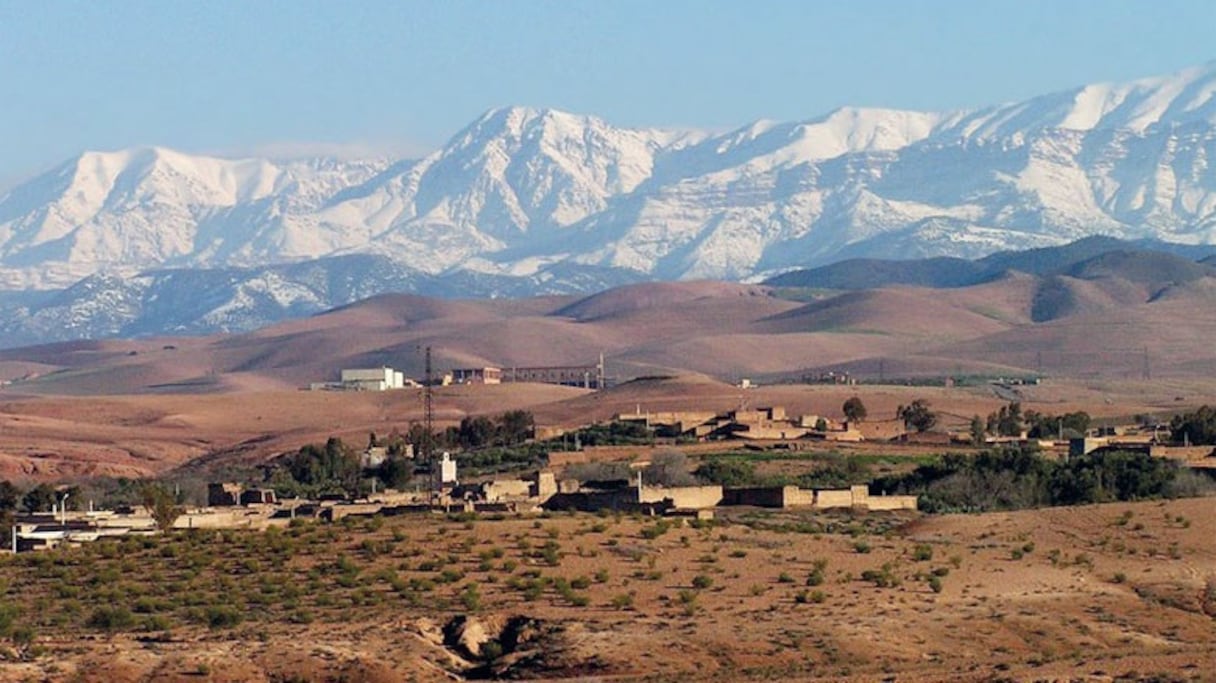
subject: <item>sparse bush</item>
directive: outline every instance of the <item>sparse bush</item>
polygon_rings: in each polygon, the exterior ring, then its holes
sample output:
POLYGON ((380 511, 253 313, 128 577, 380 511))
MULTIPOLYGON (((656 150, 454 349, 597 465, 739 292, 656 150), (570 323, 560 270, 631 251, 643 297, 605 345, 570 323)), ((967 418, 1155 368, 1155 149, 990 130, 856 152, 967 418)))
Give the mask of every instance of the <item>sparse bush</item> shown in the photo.
POLYGON ((504 653, 503 645, 498 640, 488 640, 481 645, 479 655, 482 660, 488 662, 494 662, 501 658, 504 653))
POLYGON ((213 605, 206 608, 205 613, 205 619, 208 626, 213 629, 230 628, 239 624, 243 619, 243 614, 235 607, 228 605, 213 605))
POLYGON ((887 563, 877 570, 872 569, 863 571, 861 576, 862 580, 872 582, 876 586, 882 588, 900 586, 901 580, 894 573, 891 565, 887 563))
POLYGON ((477 588, 476 584, 470 582, 461 595, 461 601, 466 611, 471 612, 476 612, 481 610, 481 596, 477 588))
POLYGON ((109 631, 131 629, 135 624, 135 620, 132 614, 126 608, 119 606, 100 606, 93 611, 88 620, 87 625, 93 628, 109 631))
POLYGON ((634 604, 634 594, 632 593, 625 593, 614 596, 611 601, 611 605, 616 609, 621 610, 632 608, 634 604))

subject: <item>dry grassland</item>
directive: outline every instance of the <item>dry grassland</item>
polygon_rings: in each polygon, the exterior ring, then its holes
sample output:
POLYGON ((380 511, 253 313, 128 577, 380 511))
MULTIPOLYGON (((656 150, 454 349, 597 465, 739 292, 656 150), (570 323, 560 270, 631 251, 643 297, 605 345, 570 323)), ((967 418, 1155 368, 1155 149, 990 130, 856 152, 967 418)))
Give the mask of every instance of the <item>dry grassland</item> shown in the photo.
POLYGON ((498 675, 516 678, 646 680, 1111 680, 1205 680, 1216 668, 1216 556, 1211 498, 966 516, 870 515, 735 511, 713 523, 699 525, 612 515, 559 515, 542 518, 477 519, 407 516, 324 525, 307 523, 265 533, 234 531, 127 540, 7 559, 0 567, 14 640, 0 674, 5 679, 113 681, 142 680, 431 680, 498 675))

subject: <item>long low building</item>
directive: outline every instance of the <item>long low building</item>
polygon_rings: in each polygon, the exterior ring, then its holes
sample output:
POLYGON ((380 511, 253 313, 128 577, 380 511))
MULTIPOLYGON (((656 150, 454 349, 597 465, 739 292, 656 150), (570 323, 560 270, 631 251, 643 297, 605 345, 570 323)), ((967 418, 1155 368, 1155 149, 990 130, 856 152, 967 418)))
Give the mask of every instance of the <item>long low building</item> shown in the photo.
POLYGON ((553 384, 590 389, 602 389, 606 385, 602 363, 591 365, 549 366, 517 367, 503 368, 490 366, 482 367, 458 368, 451 370, 451 382, 458 384, 495 384, 520 382, 553 384))

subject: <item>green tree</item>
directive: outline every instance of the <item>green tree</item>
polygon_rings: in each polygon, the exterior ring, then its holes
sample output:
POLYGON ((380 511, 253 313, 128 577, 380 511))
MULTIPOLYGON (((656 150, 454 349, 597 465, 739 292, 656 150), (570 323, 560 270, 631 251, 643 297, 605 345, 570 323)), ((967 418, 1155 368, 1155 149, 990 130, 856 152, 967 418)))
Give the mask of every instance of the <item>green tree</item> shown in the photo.
POLYGON ((439 438, 433 433, 428 431, 425 426, 417 423, 412 422, 405 436, 405 440, 414 446, 416 457, 424 457, 428 452, 432 452, 439 447, 439 438))
POLYGON ((1216 410, 1207 405, 1203 405, 1195 411, 1175 416, 1170 423, 1172 439, 1175 443, 1188 443, 1198 445, 1216 444, 1216 410))
POLYGON ((56 494, 56 490, 48 484, 43 483, 36 486, 25 494, 22 499, 22 508, 26 511, 31 513, 36 512, 49 512, 58 501, 56 494))
POLYGON ((973 445, 982 445, 985 441, 986 435, 985 422, 978 414, 973 416, 970 425, 970 434, 973 445))
POLYGON ((754 465, 746 460, 733 458, 715 458, 702 463, 694 472, 697 478, 716 484, 735 487, 756 485, 758 481, 754 465))
POLYGON ((331 437, 322 448, 310 443, 303 447, 287 461, 286 468, 293 481, 301 485, 304 493, 314 494, 340 491, 352 496, 361 490, 361 470, 357 457, 339 438, 331 437))
POLYGON ((485 416, 470 417, 462 419, 458 431, 458 440, 460 445, 466 448, 478 448, 491 445, 495 437, 495 427, 493 422, 485 416))
POLYGON ((173 493, 160 484, 147 483, 141 490, 142 503, 149 511, 159 530, 165 532, 171 530, 178 517, 183 513, 183 509, 177 505, 173 493))
POLYGON ((842 410, 846 418, 851 422, 863 422, 867 416, 867 410, 861 399, 854 395, 843 403, 842 410))
POLYGON ((504 445, 517 445, 532 437, 535 425, 534 418, 531 412, 520 410, 504 412, 499 419, 499 434, 504 445))
POLYGON ((1075 438, 1084 436, 1088 430, 1091 422, 1091 417, 1083 411, 1073 412, 1057 416, 1028 410, 1025 414, 1025 421, 1028 428, 1028 436, 1032 438, 1051 438, 1059 436, 1066 438, 1075 438))
POLYGON ((401 489, 408 487, 413 476, 414 468, 413 462, 400 456, 388 456, 379 466, 376 471, 376 476, 387 486, 392 488, 401 489))
POLYGON ((6 510, 10 511, 16 509, 22 497, 20 490, 8 480, 0 481, 0 511, 6 510))
POLYGON ((918 432, 927 432, 937 424, 937 414, 930 409, 930 403, 924 399, 917 399, 907 406, 900 405, 897 410, 897 418, 902 420, 906 426, 914 429, 918 432))
POLYGON ((987 421, 987 431, 1003 436, 1016 437, 1021 435, 1023 428, 1023 416, 1020 402, 1012 402, 1000 408, 998 412, 990 414, 987 421))

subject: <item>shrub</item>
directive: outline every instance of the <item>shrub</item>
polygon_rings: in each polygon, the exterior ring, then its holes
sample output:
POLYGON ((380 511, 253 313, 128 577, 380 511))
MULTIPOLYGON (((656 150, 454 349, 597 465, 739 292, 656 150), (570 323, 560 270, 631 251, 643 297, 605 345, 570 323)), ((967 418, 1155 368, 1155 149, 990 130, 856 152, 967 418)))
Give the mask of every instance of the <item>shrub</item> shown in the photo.
POLYGON ((650 540, 653 540, 666 533, 670 528, 670 523, 664 521, 660 521, 649 527, 644 527, 640 532, 643 538, 650 540))
POLYGON ((87 625, 93 628, 110 631, 129 629, 135 625, 135 620, 130 611, 123 607, 113 606, 101 606, 94 610, 87 621, 87 625))
POLYGON ((699 590, 704 590, 713 586, 713 579, 707 575, 699 574, 692 579, 692 586, 699 590))
POLYGON ((208 626, 213 629, 228 628, 234 627, 240 623, 243 619, 243 615, 239 609, 229 605, 213 605, 206 608, 205 613, 205 620, 208 626))
POLYGON ((913 553, 913 559, 919 562, 932 560, 933 556, 933 550, 931 546, 927 544, 919 544, 915 546, 913 553))
POLYGON ((876 586, 882 588, 900 586, 901 580, 892 572, 892 567, 889 563, 884 565, 878 570, 865 570, 861 576, 862 580, 872 582, 876 586))
POLYGON ((936 574, 929 577, 928 584, 931 590, 935 593, 940 593, 943 589, 943 583, 940 577, 936 574))
POLYGON ((868 542, 861 540, 854 542, 853 546, 855 551, 860 554, 867 554, 871 552, 871 546, 868 542))
POLYGON ((481 645, 479 654, 482 660, 489 662, 493 662, 501 658, 504 653, 503 645, 498 640, 490 640, 485 642, 481 645))
POLYGON ((634 593, 625 593, 614 596, 611 601, 611 605, 616 609, 621 610, 632 608, 634 604, 634 593))
POLYGON ((478 612, 481 608, 481 596, 477 588, 476 584, 470 583, 461 596, 461 601, 466 611, 473 612, 478 612))

